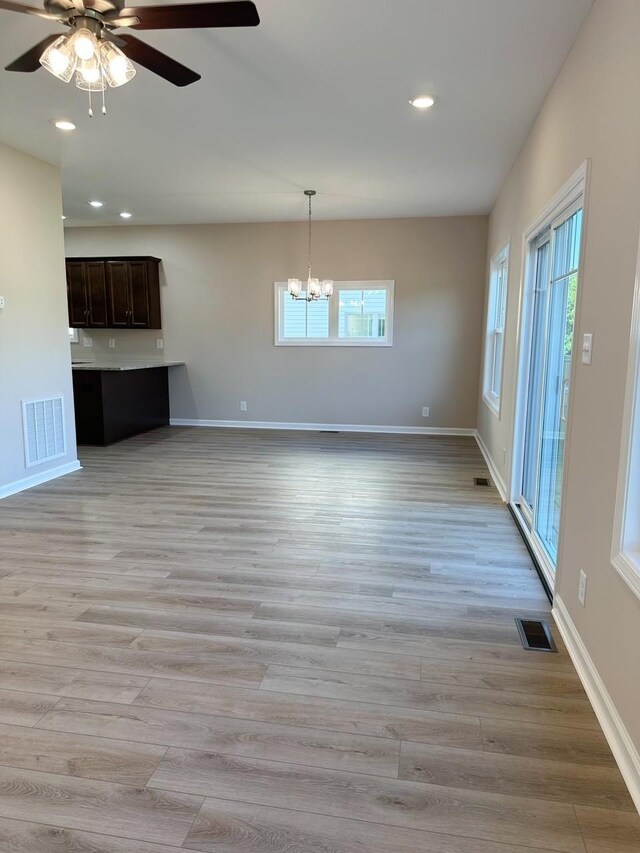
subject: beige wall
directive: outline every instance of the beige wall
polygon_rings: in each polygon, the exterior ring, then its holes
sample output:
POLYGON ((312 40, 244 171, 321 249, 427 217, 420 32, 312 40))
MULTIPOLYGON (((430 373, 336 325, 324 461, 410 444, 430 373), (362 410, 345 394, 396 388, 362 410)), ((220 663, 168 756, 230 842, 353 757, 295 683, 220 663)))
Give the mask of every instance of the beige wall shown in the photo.
POLYGON ((72 388, 68 341, 60 178, 56 169, 27 155, 0 144, 0 295, 5 298, 6 306, 0 313, 0 495, 8 492, 26 478, 45 476, 48 470, 72 464, 76 459, 72 388), (64 395, 66 420, 67 456, 27 469, 24 455, 21 401, 60 395, 64 395))
POLYGON ((511 238, 510 272, 502 417, 499 421, 481 401, 478 416, 480 432, 505 480, 509 481, 515 392, 516 337, 523 232, 585 160, 592 161, 586 212, 585 254, 578 308, 577 333, 594 332, 593 366, 576 365, 567 460, 568 473, 556 590, 564 603, 635 745, 640 749, 640 602, 611 566, 610 560, 633 291, 640 222, 640 5, 638 0, 597 0, 501 192, 490 218, 489 257, 511 238), (588 573, 587 605, 583 610, 577 599, 579 569, 588 573), (503 464, 502 447, 507 448, 507 463, 503 464))
MULTIPOLYGON (((475 428, 486 243, 486 217, 454 217, 448 218, 318 222, 314 224, 314 268, 319 275, 337 280, 394 279, 396 283, 394 346, 389 348, 274 347, 273 281, 305 273, 306 225, 302 223, 152 227, 83 228, 66 230, 66 255, 151 254, 163 259, 162 311, 165 357, 185 359, 188 367, 172 370, 171 409, 174 418, 475 428), (421 407, 430 406, 429 420, 421 417, 421 407), (239 412, 240 400, 248 401, 247 413, 239 412)), ((95 353, 158 355, 155 344, 158 332, 92 332, 95 353), (106 349, 108 337, 117 337, 116 353, 106 349)), ((86 356, 93 351, 74 346, 74 357, 86 356)))

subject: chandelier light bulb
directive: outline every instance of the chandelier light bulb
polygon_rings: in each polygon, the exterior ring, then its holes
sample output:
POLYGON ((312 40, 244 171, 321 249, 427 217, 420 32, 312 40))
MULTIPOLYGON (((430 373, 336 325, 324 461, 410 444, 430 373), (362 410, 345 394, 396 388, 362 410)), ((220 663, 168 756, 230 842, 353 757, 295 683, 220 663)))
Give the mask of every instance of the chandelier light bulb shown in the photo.
POLYGON ((97 40, 91 31, 85 28, 81 28, 76 31, 70 40, 77 57, 81 60, 89 60, 94 56, 97 51, 97 40))
POLYGON ((329 297, 333 295, 333 280, 322 280, 322 296, 329 297))
POLYGON ((106 80, 111 87, 115 88, 125 84, 135 76, 136 70, 131 62, 119 48, 111 43, 105 41, 101 43, 99 53, 99 58, 106 80))
POLYGON ((100 75, 100 70, 97 64, 93 65, 94 64, 85 63, 82 67, 80 72, 84 80, 89 83, 95 83, 99 81, 100 75))
POLYGON ((77 59, 75 54, 69 47, 69 39, 63 35, 54 41, 44 52, 40 58, 39 62, 43 67, 56 77, 64 82, 70 82, 76 67, 77 59))
POLYGON ((309 278, 308 283, 308 295, 312 297, 318 299, 321 295, 321 288, 319 279, 315 278, 309 278))

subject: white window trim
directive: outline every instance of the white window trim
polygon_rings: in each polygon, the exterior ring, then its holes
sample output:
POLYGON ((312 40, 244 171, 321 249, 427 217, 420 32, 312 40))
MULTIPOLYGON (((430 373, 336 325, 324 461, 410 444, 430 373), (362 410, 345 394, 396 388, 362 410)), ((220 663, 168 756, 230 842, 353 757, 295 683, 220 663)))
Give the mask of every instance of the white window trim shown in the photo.
POLYGON ((340 338, 336 336, 323 339, 309 339, 305 338, 291 339, 285 339, 281 338, 282 326, 282 319, 280 315, 280 291, 287 291, 287 282, 274 282, 274 346, 351 347, 393 347, 394 300, 395 280, 364 280, 362 281, 334 281, 334 294, 329 300, 329 328, 338 329, 338 314, 339 302, 338 298, 340 290, 383 289, 387 290, 387 310, 385 326, 386 333, 384 338, 373 339, 369 338, 340 338))
POLYGON ((483 402, 500 419, 504 371, 505 337, 508 294, 510 241, 491 258, 489 277, 489 284, 486 311, 483 374, 483 402), (495 274, 503 263, 505 267, 505 276, 502 297, 503 304, 501 312, 502 318, 502 327, 498 328, 492 320, 495 313, 494 296, 496 284, 496 278, 495 274), (494 368, 496 348, 495 338, 497 334, 501 335, 502 361, 500 371, 500 394, 496 395, 492 389, 492 380, 494 368))
MULTIPOLYGON (((630 497, 633 460, 640 452, 640 245, 639 245, 634 292, 626 389, 623 419, 622 440, 618 478, 611 560, 613 566, 637 597, 640 598, 640 547, 628 547, 629 529, 630 497)), ((636 520, 635 538, 640 542, 640 520, 636 520)), ((637 515, 640 510, 636 499, 633 514, 637 515)), ((634 470, 634 476, 640 476, 640 472, 634 470)))

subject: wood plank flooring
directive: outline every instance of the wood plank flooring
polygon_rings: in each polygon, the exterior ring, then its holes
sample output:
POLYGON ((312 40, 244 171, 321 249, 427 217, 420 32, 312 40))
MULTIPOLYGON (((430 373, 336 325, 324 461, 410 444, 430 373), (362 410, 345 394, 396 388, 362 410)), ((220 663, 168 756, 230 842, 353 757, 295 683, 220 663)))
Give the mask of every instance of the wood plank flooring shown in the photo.
POLYGON ((511 518, 493 489, 474 487, 473 477, 488 475, 473 439, 166 428, 107 448, 81 448, 82 471, 0 502, 0 852, 9 853, 360 853, 629 853, 640 850, 640 820, 557 631, 558 654, 529 653, 521 648, 514 616, 550 617, 549 605, 511 518))

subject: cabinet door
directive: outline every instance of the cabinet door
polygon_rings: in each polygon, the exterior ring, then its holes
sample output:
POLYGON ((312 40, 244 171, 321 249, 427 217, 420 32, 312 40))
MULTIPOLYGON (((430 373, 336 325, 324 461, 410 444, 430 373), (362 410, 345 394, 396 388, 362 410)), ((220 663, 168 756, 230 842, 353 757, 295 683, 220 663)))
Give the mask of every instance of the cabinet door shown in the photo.
POLYGON ((130 295, 129 264, 121 261, 106 261, 106 272, 109 328, 127 327, 130 325, 130 295))
POLYGON ((85 281, 85 264, 82 262, 67 262, 66 267, 69 322, 69 327, 86 327, 88 322, 88 314, 85 281))
POLYGON ((150 316, 148 286, 147 265, 146 261, 129 261, 129 265, 131 301, 130 326, 137 328, 149 328, 150 324, 150 316))
POLYGON ((108 324, 107 301, 105 266, 102 261, 96 262, 86 262, 85 267, 85 278, 88 313, 88 326, 95 328, 106 328, 108 324))

